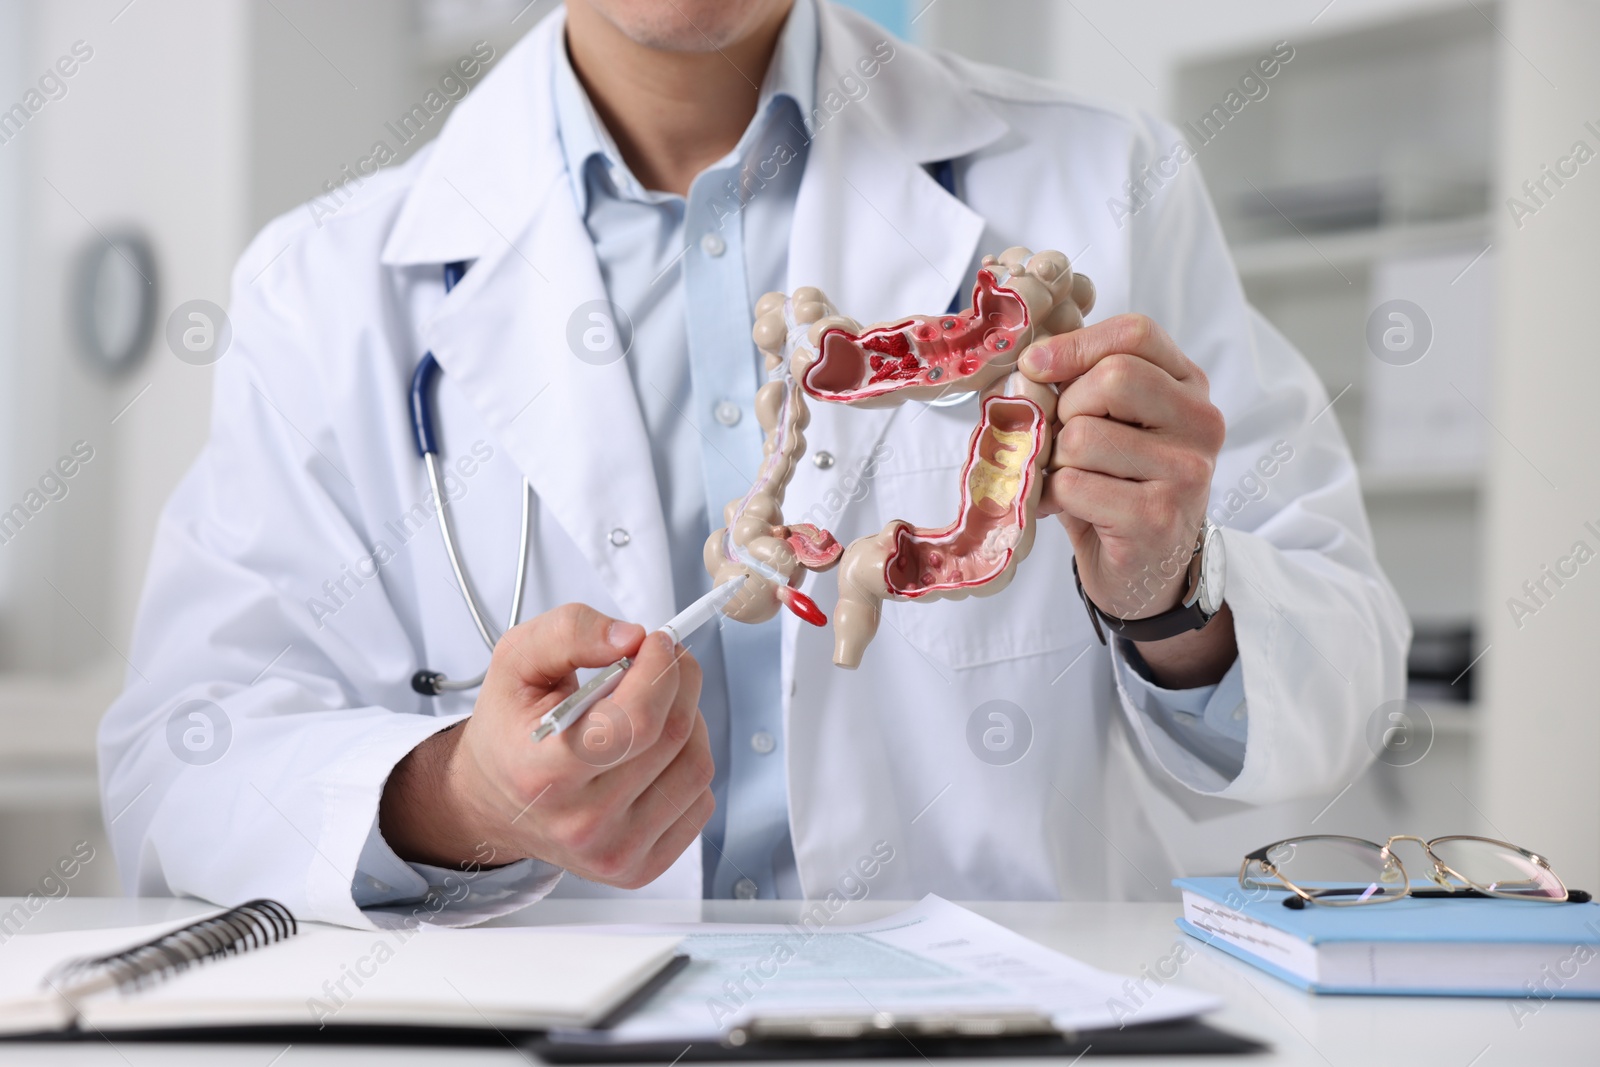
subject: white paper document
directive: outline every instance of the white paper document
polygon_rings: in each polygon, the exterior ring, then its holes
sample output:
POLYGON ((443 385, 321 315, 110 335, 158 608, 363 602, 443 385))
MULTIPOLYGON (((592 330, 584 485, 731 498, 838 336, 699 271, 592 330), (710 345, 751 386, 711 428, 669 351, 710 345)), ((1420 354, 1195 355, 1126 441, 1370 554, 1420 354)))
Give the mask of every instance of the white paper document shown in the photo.
POLYGON ((1221 1006, 1217 998, 1168 984, 1101 971, 1038 944, 932 894, 908 909, 876 922, 835 926, 824 902, 815 903, 798 923, 777 925, 671 924, 562 928, 615 934, 679 936, 692 962, 648 1002, 609 1032, 587 1034, 585 1039, 625 1042, 714 1040, 754 1018, 802 1017, 834 1013, 910 1013, 1032 1010, 1047 1015, 1060 1030, 1081 1030, 1190 1017, 1221 1006))

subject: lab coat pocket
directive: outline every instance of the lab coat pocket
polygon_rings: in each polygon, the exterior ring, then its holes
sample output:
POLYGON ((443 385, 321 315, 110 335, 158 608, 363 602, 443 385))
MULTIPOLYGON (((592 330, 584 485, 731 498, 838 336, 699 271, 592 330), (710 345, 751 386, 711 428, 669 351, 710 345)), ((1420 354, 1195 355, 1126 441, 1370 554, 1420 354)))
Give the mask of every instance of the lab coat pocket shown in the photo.
MULTIPOLYGON (((884 602, 884 623, 877 640, 895 639, 886 630, 896 631, 939 668, 969 668, 995 662, 1045 654, 1093 640, 1072 580, 1070 540, 1055 519, 1041 521, 1030 555, 1019 565, 1009 585, 998 594, 932 601, 884 602)), ((960 497, 961 464, 890 463, 878 472, 874 493, 879 531, 892 519, 902 519, 921 527, 944 527, 955 520, 960 497)))

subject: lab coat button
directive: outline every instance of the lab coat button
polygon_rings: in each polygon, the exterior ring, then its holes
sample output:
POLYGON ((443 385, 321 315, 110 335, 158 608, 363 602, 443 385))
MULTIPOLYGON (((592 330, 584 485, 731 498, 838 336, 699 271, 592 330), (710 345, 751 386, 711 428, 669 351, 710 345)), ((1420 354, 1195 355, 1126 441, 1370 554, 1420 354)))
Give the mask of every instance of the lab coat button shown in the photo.
POLYGON ((734 427, 742 419, 742 410, 739 405, 729 400, 723 400, 714 407, 714 415, 717 421, 727 427, 734 427))
POLYGON ((752 900, 757 898, 759 891, 757 884, 746 876, 735 882, 733 886, 733 893, 735 898, 741 900, 752 900))
POLYGON ((776 747, 775 737, 767 731, 759 731, 752 735, 750 743, 753 750, 757 753, 763 755, 770 754, 776 747))
POLYGON ((706 255, 714 258, 722 255, 726 249, 726 245, 723 239, 715 233, 705 233, 700 242, 701 248, 706 255))
POLYGON ((826 450, 819 450, 814 454, 813 459, 814 464, 818 469, 825 470, 831 469, 834 466, 835 458, 832 453, 826 450))
POLYGON ((631 540, 631 535, 626 529, 619 527, 612 530, 609 535, 609 540, 612 546, 620 548, 629 544, 631 540))

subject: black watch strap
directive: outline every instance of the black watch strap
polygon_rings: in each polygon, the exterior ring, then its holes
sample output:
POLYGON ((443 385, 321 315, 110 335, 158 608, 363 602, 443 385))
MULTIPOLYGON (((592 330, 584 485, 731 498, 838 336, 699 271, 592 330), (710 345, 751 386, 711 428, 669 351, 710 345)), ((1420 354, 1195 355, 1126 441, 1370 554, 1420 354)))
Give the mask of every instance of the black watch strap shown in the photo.
POLYGON ((1102 644, 1107 644, 1107 630, 1127 640, 1138 642, 1150 642, 1168 639, 1204 627, 1212 617, 1204 612, 1198 599, 1187 605, 1181 605, 1157 615, 1133 620, 1122 619, 1103 612, 1091 600, 1083 585, 1076 560, 1073 559, 1073 571, 1078 592, 1089 614, 1097 636, 1102 644))

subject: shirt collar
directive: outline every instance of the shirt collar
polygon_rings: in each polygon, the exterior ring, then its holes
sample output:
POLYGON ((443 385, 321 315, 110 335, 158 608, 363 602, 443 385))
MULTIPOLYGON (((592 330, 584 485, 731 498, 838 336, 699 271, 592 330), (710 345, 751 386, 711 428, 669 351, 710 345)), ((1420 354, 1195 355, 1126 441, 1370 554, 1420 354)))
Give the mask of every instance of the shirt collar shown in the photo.
MULTIPOLYGON (((587 216, 590 204, 591 160, 594 178, 607 177, 618 196, 651 202, 674 199, 671 195, 647 191, 629 170, 609 131, 605 128, 571 66, 563 33, 554 34, 553 97, 563 157, 581 215, 587 216)), ((819 46, 819 35, 815 0, 795 0, 781 33, 759 95, 756 113, 737 146, 717 167, 744 156, 758 131, 766 125, 776 108, 795 107, 801 119, 811 114, 814 107, 819 46)))

